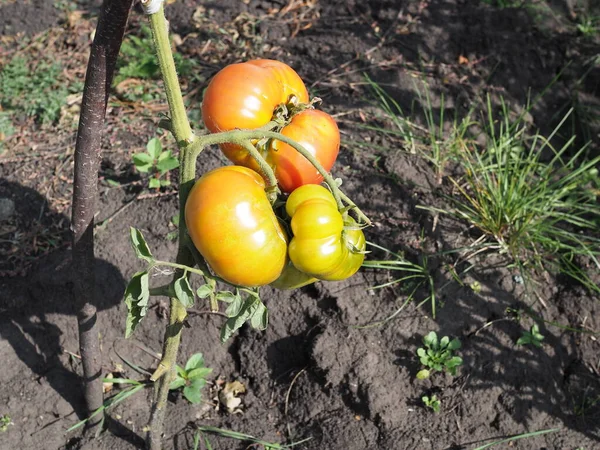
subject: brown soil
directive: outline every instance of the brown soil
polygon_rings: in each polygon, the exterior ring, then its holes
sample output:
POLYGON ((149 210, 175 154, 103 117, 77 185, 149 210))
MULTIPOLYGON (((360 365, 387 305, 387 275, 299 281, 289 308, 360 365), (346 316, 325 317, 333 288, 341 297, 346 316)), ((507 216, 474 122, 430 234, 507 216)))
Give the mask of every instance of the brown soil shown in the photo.
MULTIPOLYGON (((179 393, 170 396, 165 443, 167 449, 192 449, 195 425, 208 425, 246 433, 270 442, 288 443, 311 438, 298 449, 356 450, 363 449, 472 449, 504 437, 556 427, 556 432, 501 445, 496 448, 571 450, 600 448, 600 306, 599 299, 574 282, 548 274, 536 290, 539 302, 526 295, 517 275, 498 257, 480 257, 459 285, 445 268, 456 256, 436 256, 427 261, 438 293, 437 314, 432 319, 430 304, 412 305, 383 326, 364 329, 353 327, 386 318, 399 308, 408 295, 401 286, 373 291, 369 287, 393 279, 387 272, 363 271, 345 282, 321 283, 288 293, 265 288, 262 293, 270 312, 270 327, 263 333, 245 327, 223 346, 218 340, 222 317, 192 313, 185 328, 179 361, 182 365, 192 353, 202 352, 213 371, 213 387, 205 392, 206 403, 191 406, 179 393), (456 377, 440 373, 425 381, 415 379, 420 366, 415 353, 429 330, 461 339, 464 363, 456 377), (515 346, 516 339, 534 322, 526 317, 519 323, 506 317, 507 308, 522 309, 529 305, 546 321, 592 332, 580 334, 542 322, 543 347, 515 346), (241 381, 246 387, 240 415, 216 409, 213 398, 219 381, 241 381), (443 403, 439 415, 423 407, 421 396, 435 394, 443 403), (475 281, 482 287, 477 293, 469 287, 475 281)), ((589 61, 598 51, 600 38, 576 33, 577 10, 567 1, 527 2, 528 7, 498 8, 477 0, 284 2, 273 0, 202 2, 204 16, 197 15, 198 1, 178 0, 166 8, 173 31, 182 38, 178 51, 200 61, 196 76, 185 80, 186 91, 201 93, 208 77, 227 63, 258 56, 282 59, 294 67, 339 121, 345 143, 333 172, 344 180, 344 189, 374 222, 366 238, 418 261, 422 254, 457 248, 474 239, 466 225, 441 217, 437 223, 417 205, 440 204, 447 185, 438 186, 432 168, 422 159, 393 148, 386 138, 358 126, 372 108, 363 72, 386 88, 407 112, 416 98, 415 79, 424 77, 431 89, 434 111, 439 113, 441 95, 445 95, 445 118, 464 113, 475 99, 490 93, 495 106, 502 96, 514 110, 544 90, 559 72, 561 76, 532 110, 530 121, 544 131, 552 130, 573 97, 593 106, 600 102, 600 68, 589 61), (356 149, 352 142, 367 139, 385 149, 370 152, 356 149), (298 9, 281 10, 295 3, 298 9)), ((12 240, 2 244, 0 291, 0 416, 7 413, 14 423, 0 434, 0 449, 143 449, 143 427, 147 424, 151 390, 146 390, 111 410, 107 431, 95 440, 65 430, 83 417, 76 320, 73 314, 68 236, 74 130, 63 122, 48 130, 20 117, 19 129, 0 158, 0 197, 14 199, 17 212, 0 227, 12 240)), ((178 204, 174 190, 148 196, 131 166, 130 153, 140 150, 155 131, 161 100, 145 105, 117 100, 108 112, 97 222, 109 219, 96 233, 98 323, 107 374, 123 363, 119 355, 149 370, 157 360, 139 347, 160 350, 163 336, 166 299, 157 300, 131 340, 123 340, 126 309, 121 297, 127 280, 142 267, 127 243, 130 225, 142 230, 157 258, 173 259, 177 244, 165 239, 178 204), (121 189, 105 183, 107 177, 125 184, 121 189)), ((57 36, 49 46, 73 49, 72 61, 85 61, 96 3, 75 5, 85 13, 74 18, 46 1, 0 2, 0 31, 7 39, 3 58, 15 51, 18 39, 44 31, 57 36)), ((594 137, 590 154, 598 154, 600 124, 577 121, 574 126, 594 137)), ((247 449, 250 444, 207 434, 214 449, 247 449)), ((225 162, 215 148, 200 157, 199 170, 207 170, 225 162)), ((138 31, 143 18, 133 11, 130 32, 138 31)), ((142 378, 125 365, 123 376, 142 378)))

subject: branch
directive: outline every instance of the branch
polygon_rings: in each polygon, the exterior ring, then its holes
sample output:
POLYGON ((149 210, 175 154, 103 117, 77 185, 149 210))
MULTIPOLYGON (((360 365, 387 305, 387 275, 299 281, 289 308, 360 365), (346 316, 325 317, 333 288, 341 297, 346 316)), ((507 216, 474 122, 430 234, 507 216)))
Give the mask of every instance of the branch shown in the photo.
MULTIPOLYGON (((97 194, 98 171, 101 139, 108 97, 118 53, 122 42, 132 0, 105 0, 102 9, 91 51, 87 69, 75 152, 72 218, 72 235, 73 247, 72 268, 74 275, 74 294, 77 311, 80 351, 82 358, 85 385, 84 392, 88 414, 101 407, 103 402, 101 357, 96 324, 96 308, 93 296, 95 292, 93 231, 97 194)), ((95 420, 88 421, 88 428, 95 428, 102 420, 102 415, 98 415, 95 420)))

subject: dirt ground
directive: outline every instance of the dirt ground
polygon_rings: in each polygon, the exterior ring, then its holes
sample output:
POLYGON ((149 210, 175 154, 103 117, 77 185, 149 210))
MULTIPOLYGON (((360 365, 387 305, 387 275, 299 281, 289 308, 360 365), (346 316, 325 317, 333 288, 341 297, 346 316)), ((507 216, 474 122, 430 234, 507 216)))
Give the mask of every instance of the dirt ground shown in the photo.
MULTIPOLYGON (((597 5, 554 0, 517 3, 474 0, 222 1, 176 0, 166 8, 179 52, 198 63, 183 85, 193 111, 210 76, 227 63, 255 57, 278 58, 292 65, 339 123, 344 143, 333 175, 343 178, 345 191, 375 223, 366 232, 368 240, 420 261, 424 252, 439 254, 428 259, 438 298, 435 319, 429 302, 416 306, 428 291, 417 291, 417 300, 384 325, 364 329, 355 327, 386 318, 396 311, 408 296, 402 285, 376 290, 370 288, 394 278, 392 273, 365 269, 343 282, 323 282, 288 293, 266 287, 262 293, 270 312, 270 324, 264 333, 245 327, 224 345, 219 342, 220 316, 192 313, 184 333, 179 362, 200 351, 213 371, 203 404, 191 405, 179 394, 171 394, 166 425, 165 449, 192 449, 195 425, 207 425, 249 434, 268 442, 287 444, 310 438, 296 448, 308 450, 421 449, 469 450, 507 437, 540 430, 557 429, 551 433, 499 445, 495 448, 567 450, 600 448, 600 299, 573 281, 549 273, 536 287, 534 297, 525 293, 519 276, 498 258, 479 256, 459 284, 446 269, 458 256, 439 253, 466 245, 476 239, 466 224, 417 208, 442 204, 451 183, 439 185, 427 161, 395 147, 388 137, 363 128, 374 108, 364 73, 385 88, 407 112, 417 97, 414 80, 427 80, 434 112, 451 120, 488 92, 495 106, 502 97, 514 112, 544 90, 548 91, 532 108, 529 121, 544 132, 551 131, 574 98, 587 105, 600 105, 600 63, 589 63, 600 51, 600 32, 586 36, 577 27, 583 10, 600 17, 597 5), (421 367, 415 352, 430 330, 461 339, 463 364, 455 377, 439 373, 425 381, 415 378, 421 367), (507 317, 507 309, 520 310, 529 306, 546 321, 539 324, 544 339, 542 348, 514 345, 522 332, 534 323, 528 316, 518 322, 507 317), (231 414, 217 407, 216 392, 219 384, 236 380, 245 386, 240 413, 231 414), (438 415, 423 406, 421 396, 435 394, 443 404, 438 415), (359 141, 377 143, 381 149, 368 151, 352 144, 359 141)), ((111 410, 106 431, 94 440, 65 430, 83 417, 76 320, 72 306, 72 277, 69 267, 69 224, 76 109, 66 107, 57 123, 42 127, 23 115, 14 115, 15 131, 0 154, 0 197, 14 200, 16 210, 0 222, 0 416, 8 415, 13 423, 0 433, 0 449, 141 449, 152 393, 148 388, 111 410)), ((158 361, 145 350, 160 351, 166 319, 164 298, 157 300, 131 340, 124 340, 126 308, 121 298, 128 279, 141 267, 128 242, 130 225, 142 230, 156 258, 174 259, 176 243, 164 237, 175 228, 169 221, 178 209, 175 189, 150 194, 131 165, 131 152, 140 151, 155 133, 163 106, 161 97, 146 102, 127 100, 117 92, 108 112, 103 149, 96 236, 98 320, 106 374, 121 366, 125 377, 142 378, 122 362, 121 356, 148 370, 158 361)), ((0 60, 4 65, 17 51, 56 51, 66 59, 64 73, 82 82, 99 2, 0 1, 0 60)), ((579 141, 591 138, 590 154, 600 153, 600 123, 575 121, 579 141)), ((213 449, 265 448, 260 445, 207 434, 213 449)), ((199 172, 226 163, 215 148, 200 157, 199 172)), ((144 20, 137 8, 132 13, 128 32, 137 35, 144 20)), ((413 121, 424 122, 417 110, 413 121)))

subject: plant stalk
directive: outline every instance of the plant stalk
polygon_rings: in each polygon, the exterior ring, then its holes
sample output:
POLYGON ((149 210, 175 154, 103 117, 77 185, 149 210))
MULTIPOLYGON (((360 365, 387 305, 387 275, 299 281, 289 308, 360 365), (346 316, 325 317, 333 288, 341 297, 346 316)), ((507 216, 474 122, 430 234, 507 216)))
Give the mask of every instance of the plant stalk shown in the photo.
MULTIPOLYGON (((194 143, 195 138, 187 117, 168 36, 168 26, 164 13, 164 8, 162 4, 157 12, 149 15, 149 19, 167 98, 171 115, 171 130, 179 147, 180 169, 179 192, 180 205, 179 242, 176 263, 185 266, 193 266, 194 260, 191 253, 185 244, 187 231, 185 224, 185 203, 195 179, 195 157, 192 158, 191 148, 194 143)), ((151 450, 160 450, 162 445, 161 441, 164 427, 164 419, 170 382, 174 376, 183 323, 187 315, 186 309, 178 299, 171 297, 169 323, 165 331, 162 359, 150 380, 155 381, 155 396, 151 411, 149 427, 147 438, 147 447, 151 450)), ((173 279, 179 278, 184 271, 178 268, 173 279)))
MULTIPOLYGON (((96 207, 98 175, 102 134, 110 86, 128 18, 132 0, 104 0, 87 68, 74 160, 74 179, 72 207, 72 268, 74 275, 74 285, 73 289, 77 312, 80 352, 82 359, 84 386, 84 394, 88 416, 102 407, 103 403, 101 354, 97 327, 97 312, 95 299, 94 248, 93 230, 96 207)), ((87 430, 96 428, 103 421, 103 414, 98 414, 86 423, 87 430)))

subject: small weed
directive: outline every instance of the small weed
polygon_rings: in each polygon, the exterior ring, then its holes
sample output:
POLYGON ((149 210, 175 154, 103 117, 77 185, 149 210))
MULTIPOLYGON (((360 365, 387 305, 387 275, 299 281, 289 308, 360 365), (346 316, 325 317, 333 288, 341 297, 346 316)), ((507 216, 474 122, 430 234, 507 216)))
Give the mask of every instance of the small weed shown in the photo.
POLYGON ((7 431, 9 426, 14 425, 14 424, 11 419, 11 417, 7 414, 5 414, 0 417, 0 432, 3 433, 7 431))
POLYGON ((440 372, 445 370, 455 377, 458 366, 462 365, 463 361, 459 356, 454 356, 454 352, 462 347, 460 341, 456 338, 451 340, 446 336, 438 340, 436 332, 432 331, 422 339, 426 348, 418 348, 417 355, 420 359, 421 364, 429 368, 421 370, 417 374, 417 379, 425 379, 429 377, 432 371, 436 371, 440 372))
POLYGON ((14 57, 3 69, 0 73, 0 105, 8 111, 23 111, 27 116, 35 117, 37 121, 45 125, 54 123, 60 116, 61 107, 65 104, 66 98, 70 93, 79 91, 82 87, 81 83, 71 83, 67 88, 67 83, 61 79, 62 67, 58 62, 50 62, 43 60, 36 63, 20 55, 14 57))
POLYGON ((175 230, 167 232, 166 239, 172 241, 178 238, 179 233, 178 229, 179 225, 179 215, 175 215, 171 217, 169 225, 171 227, 175 227, 175 230))
POLYGON ((0 154, 2 154, 4 145, 4 141, 12 135, 14 134, 14 128, 10 116, 10 114, 6 112, 0 111, 0 154))
POLYGON ((539 327, 537 324, 533 324, 530 329, 530 331, 523 331, 522 336, 517 340, 516 345, 524 345, 531 344, 539 348, 541 347, 544 337, 539 331, 539 327))
POLYGON ((170 383, 169 390, 175 390, 183 387, 183 396, 191 403, 196 404, 200 402, 202 397, 201 392, 202 388, 206 385, 206 378, 214 369, 205 367, 204 359, 202 353, 196 353, 189 358, 184 368, 177 366, 176 369, 177 371, 175 379, 170 383))
POLYGON ((518 8, 522 7, 524 2, 523 1, 513 0, 482 0, 482 2, 488 5, 496 7, 500 9, 513 8, 518 8))
POLYGON ((425 285, 429 288, 429 296, 422 301, 419 306, 428 301, 431 301, 432 314, 435 318, 436 310, 436 294, 433 282, 433 279, 429 273, 428 265, 428 261, 425 256, 421 265, 408 261, 402 253, 396 253, 371 242, 367 242, 368 246, 384 251, 391 258, 387 260, 364 260, 362 267, 374 269, 385 270, 392 272, 398 272, 399 276, 388 282, 372 287, 373 290, 399 284, 407 288, 408 296, 402 307, 393 314, 382 321, 365 326, 368 327, 380 325, 396 317, 410 301, 412 301, 418 288, 425 285))
POLYGON ((594 36, 600 32, 600 17, 596 17, 583 14, 580 20, 576 25, 577 31, 585 37, 589 38, 594 36))
POLYGON ((469 113, 463 120, 455 119, 449 135, 444 131, 444 119, 445 104, 444 95, 440 97, 439 113, 435 114, 428 86, 423 82, 423 90, 416 89, 419 106, 416 112, 413 104, 411 112, 408 116, 399 104, 379 85, 367 77, 367 81, 372 91, 378 106, 383 113, 384 119, 392 125, 385 128, 370 125, 365 128, 379 132, 399 141, 398 143, 408 152, 412 154, 418 154, 428 161, 435 169, 438 184, 441 184, 447 164, 453 159, 456 152, 464 144, 469 128, 472 124, 469 113), (423 114, 426 123, 425 127, 412 122, 409 118, 415 116, 419 111, 423 114))
POLYGON ((132 158, 135 166, 138 171, 144 173, 148 173, 152 176, 149 181, 149 189, 157 189, 171 184, 169 180, 163 177, 171 171, 179 166, 178 159, 172 155, 171 150, 163 150, 161 142, 158 138, 153 138, 147 143, 147 152, 134 154, 132 158))
POLYGON ((422 396, 421 400, 426 407, 432 409, 435 413, 439 413, 441 409, 441 404, 440 400, 438 400, 436 395, 432 395, 431 397, 427 396, 422 396))
POLYGON ((575 262, 582 258, 599 268, 600 239, 592 234, 600 220, 600 207, 594 187, 597 183, 599 158, 584 160, 585 146, 571 156, 566 155, 574 140, 574 136, 560 149, 556 149, 549 143, 567 118, 566 115, 550 136, 544 137, 537 133, 529 137, 521 118, 511 122, 504 104, 502 119, 499 123, 491 116, 491 104, 488 98, 487 148, 481 149, 464 146, 458 154, 465 175, 458 179, 450 178, 459 196, 448 197, 454 208, 447 210, 425 207, 420 208, 454 216, 467 221, 482 233, 473 254, 491 250, 508 255, 526 280, 533 270, 556 270, 579 281, 592 291, 600 292, 599 288, 575 262), (544 154, 549 155, 549 162, 541 161, 544 154))

